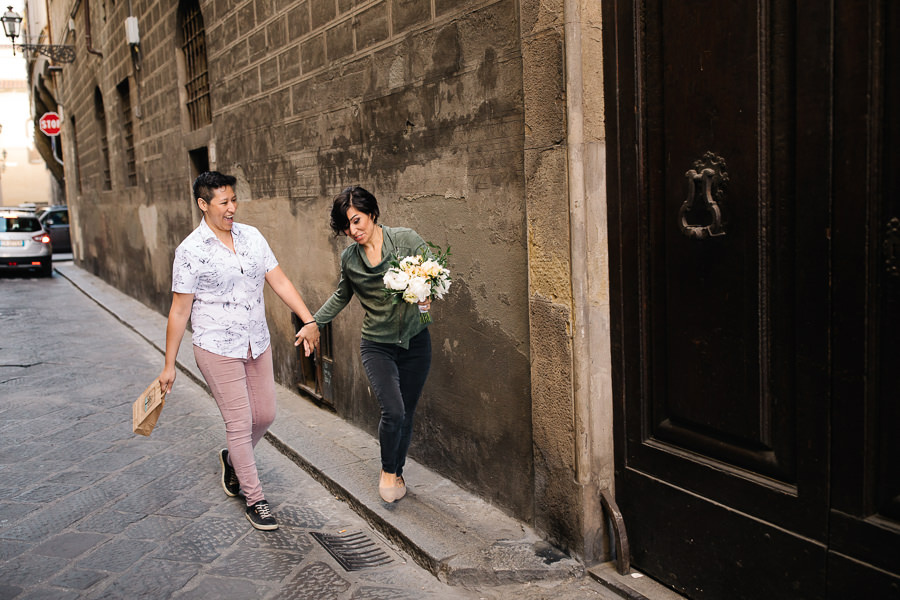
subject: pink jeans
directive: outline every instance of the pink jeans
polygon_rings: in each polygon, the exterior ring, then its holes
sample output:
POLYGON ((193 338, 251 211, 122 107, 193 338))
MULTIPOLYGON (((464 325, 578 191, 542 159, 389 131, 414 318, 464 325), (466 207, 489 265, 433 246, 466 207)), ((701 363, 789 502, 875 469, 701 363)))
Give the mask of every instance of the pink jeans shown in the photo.
POLYGON ((276 398, 271 346, 255 359, 250 358, 238 359, 221 356, 193 346, 196 362, 211 390, 225 423, 229 460, 234 468, 248 506, 264 499, 254 457, 254 449, 274 420, 276 411, 276 398))

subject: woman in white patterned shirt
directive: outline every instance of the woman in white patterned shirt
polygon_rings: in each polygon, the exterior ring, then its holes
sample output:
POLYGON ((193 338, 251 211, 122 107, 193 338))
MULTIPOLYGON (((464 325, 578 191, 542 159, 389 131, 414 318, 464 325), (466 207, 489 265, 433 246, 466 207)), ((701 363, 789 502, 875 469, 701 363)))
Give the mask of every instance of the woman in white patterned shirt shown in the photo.
POLYGON ((219 451, 223 488, 228 496, 245 496, 247 518, 256 529, 277 530, 277 523, 262 491, 253 450, 275 418, 275 387, 269 333, 265 315, 263 292, 266 283, 305 324, 298 335, 308 356, 318 339, 318 327, 300 295, 280 267, 265 239, 255 227, 234 222, 237 200, 234 190, 236 178, 216 172, 204 172, 193 183, 194 196, 204 216, 200 224, 177 248, 173 268, 173 299, 167 323, 165 365, 159 379, 163 394, 170 392, 176 376, 175 359, 190 316, 193 330, 192 342, 196 361, 214 397, 225 422, 227 447, 219 451))

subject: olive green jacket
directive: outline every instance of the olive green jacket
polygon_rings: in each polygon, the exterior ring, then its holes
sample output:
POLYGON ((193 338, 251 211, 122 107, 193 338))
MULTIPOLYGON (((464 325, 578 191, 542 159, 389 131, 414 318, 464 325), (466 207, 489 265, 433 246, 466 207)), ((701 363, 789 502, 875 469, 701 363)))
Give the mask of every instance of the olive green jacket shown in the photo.
POLYGON ((315 314, 314 318, 319 326, 332 321, 349 302, 355 293, 365 311, 361 335, 363 339, 377 342, 395 344, 407 350, 410 339, 428 327, 421 322, 417 305, 409 304, 402 301, 394 303, 392 299, 385 296, 383 278, 392 260, 429 251, 426 242, 412 229, 381 226, 384 236, 381 261, 375 265, 370 265, 363 248, 357 243, 353 243, 342 252, 340 278, 337 289, 315 314))

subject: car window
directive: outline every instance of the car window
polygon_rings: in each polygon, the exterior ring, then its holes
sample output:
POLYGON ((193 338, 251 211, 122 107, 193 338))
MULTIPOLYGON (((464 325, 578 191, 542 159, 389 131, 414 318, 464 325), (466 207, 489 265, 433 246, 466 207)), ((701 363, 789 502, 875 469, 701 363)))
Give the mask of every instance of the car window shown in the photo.
POLYGON ((67 210, 50 210, 39 216, 39 219, 46 225, 65 225, 69 223, 67 210))
POLYGON ((42 230, 41 224, 36 218, 28 216, 0 216, 0 232, 34 232, 42 230))

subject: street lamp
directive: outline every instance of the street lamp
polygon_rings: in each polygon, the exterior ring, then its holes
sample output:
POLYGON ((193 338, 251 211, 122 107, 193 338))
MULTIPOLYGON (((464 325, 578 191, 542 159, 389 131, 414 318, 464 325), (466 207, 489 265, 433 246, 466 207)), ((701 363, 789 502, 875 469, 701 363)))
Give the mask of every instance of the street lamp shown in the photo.
MULTIPOLYGON (((55 45, 33 44, 23 43, 18 46, 25 52, 38 52, 45 55, 55 61, 63 63, 70 63, 75 61, 75 51, 74 46, 68 45, 55 45)), ((19 35, 19 27, 23 18, 12 10, 12 6, 8 6, 8 10, 0 19, 2 22, 5 35, 11 40, 13 48, 13 53, 15 56, 15 40, 19 35)))
POLYGON ((15 38, 18 37, 18 28, 23 18, 12 10, 12 6, 8 6, 8 10, 0 19, 2 22, 5 35, 13 42, 13 53, 15 56, 15 38))

